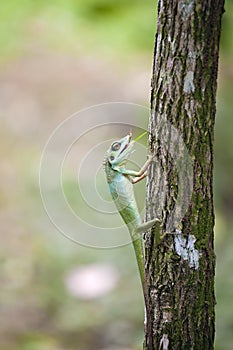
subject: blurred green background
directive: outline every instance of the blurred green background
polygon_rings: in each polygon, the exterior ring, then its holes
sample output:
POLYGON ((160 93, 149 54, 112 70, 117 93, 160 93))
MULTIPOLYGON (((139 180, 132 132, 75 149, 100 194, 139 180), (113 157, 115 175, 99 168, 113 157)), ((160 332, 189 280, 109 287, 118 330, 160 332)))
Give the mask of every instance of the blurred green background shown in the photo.
MULTIPOLYGON (((63 237, 50 222, 44 210, 39 192, 38 177, 40 159, 44 145, 54 128, 74 112, 97 103, 112 101, 122 101, 139 103, 148 106, 156 15, 155 1, 103 0, 9 0, 0 2, 0 45, 1 49, 0 64, 1 179, 0 188, 1 222, 0 275, 1 286, 0 293, 0 350, 99 350, 140 350, 143 337, 143 302, 132 247, 128 246, 109 250, 98 250, 80 246, 63 237), (91 296, 86 290, 79 291, 84 282, 90 283, 91 296), (96 277, 101 281, 94 283, 96 277)), ((217 315, 216 350, 231 350, 233 342, 233 280, 232 275, 233 251, 233 149, 232 145, 233 127, 233 0, 227 0, 225 8, 220 55, 215 146, 215 175, 216 237, 217 269, 216 277, 217 315)), ((68 188, 70 179, 65 177, 68 188)))

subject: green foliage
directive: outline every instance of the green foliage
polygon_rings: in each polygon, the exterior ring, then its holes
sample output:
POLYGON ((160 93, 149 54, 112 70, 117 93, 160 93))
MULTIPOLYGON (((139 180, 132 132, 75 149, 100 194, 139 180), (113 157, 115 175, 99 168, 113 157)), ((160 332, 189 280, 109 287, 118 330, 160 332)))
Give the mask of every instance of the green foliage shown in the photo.
POLYGON ((144 3, 138 0, 134 2, 132 7, 132 1, 111 1, 103 0, 99 1, 91 0, 86 1, 82 0, 77 1, 73 0, 54 0, 48 2, 44 0, 37 1, 29 0, 8 0, 0 3, 0 18, 1 22, 0 41, 2 55, 1 59, 17 54, 21 55, 28 51, 32 42, 35 41, 37 47, 41 45, 46 49, 60 50, 63 52, 69 52, 78 53, 83 50, 93 53, 93 50, 99 53, 109 55, 116 54, 121 55, 121 52, 131 54, 132 50, 138 52, 141 50, 149 50, 153 47, 155 19, 156 12, 152 1, 144 3))
POLYGON ((222 50, 222 54, 225 55, 232 55, 233 53, 233 38, 231 33, 232 33, 233 13, 233 1, 231 0, 226 0, 225 3, 225 12, 223 16, 222 25, 222 34, 220 46, 222 50))

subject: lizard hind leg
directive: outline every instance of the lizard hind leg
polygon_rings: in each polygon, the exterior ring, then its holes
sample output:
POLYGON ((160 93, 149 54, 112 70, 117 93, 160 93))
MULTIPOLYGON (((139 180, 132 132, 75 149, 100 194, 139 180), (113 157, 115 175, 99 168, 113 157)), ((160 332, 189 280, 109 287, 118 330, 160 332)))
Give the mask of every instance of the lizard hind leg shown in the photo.
POLYGON ((155 226, 155 231, 160 230, 161 226, 161 221, 159 219, 155 218, 155 219, 150 220, 144 223, 143 223, 136 228, 134 233, 137 234, 135 235, 141 234, 145 232, 154 226, 155 226))

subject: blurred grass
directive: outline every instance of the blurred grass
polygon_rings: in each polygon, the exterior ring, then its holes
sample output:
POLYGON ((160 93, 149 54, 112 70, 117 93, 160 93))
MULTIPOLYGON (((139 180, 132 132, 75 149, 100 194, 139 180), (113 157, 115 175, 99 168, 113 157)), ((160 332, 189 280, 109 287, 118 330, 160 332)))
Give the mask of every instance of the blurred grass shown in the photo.
MULTIPOLYGON (((74 108, 93 103, 104 96, 105 100, 124 98, 143 96, 141 70, 148 70, 148 91, 149 96, 149 79, 152 62, 156 11, 154 1, 106 0, 18 0, 0 1, 0 37, 1 55, 0 59, 1 85, 0 91, 1 143, 1 172, 0 197, 2 238, 0 252, 1 310, 2 318, 0 322, 1 350, 77 350, 103 349, 108 350, 132 350, 141 348, 143 324, 143 302, 132 247, 102 251, 78 246, 59 235, 46 216, 43 209, 38 186, 38 165, 44 143, 52 130, 74 108), (67 291, 64 280, 66 274, 72 267, 104 261, 117 267, 120 273, 120 282, 112 292, 100 299, 85 301, 72 297, 67 291), (137 71, 140 73, 133 85, 127 85, 137 71), (125 85, 130 95, 120 95, 125 85), (73 84, 72 75, 79 69, 76 80, 73 84), (133 86, 139 86, 139 91, 134 95, 133 86), (60 61, 61 56, 72 59, 60 61), (116 73, 106 81, 105 76, 116 73), (72 61, 78 61, 81 67, 77 66, 72 61), (102 87, 102 95, 97 95, 102 87), (65 75, 64 81, 59 77, 65 75), (98 61, 104 62, 102 67, 98 61)), ((232 93, 233 79, 233 1, 227 0, 225 8, 221 45, 215 147, 215 186, 217 271, 216 279, 217 309, 217 327, 216 350, 231 350, 233 341, 232 334, 233 320, 231 304, 233 285, 231 276, 233 237, 232 221, 233 197, 233 153, 232 149, 233 121, 232 115, 233 105, 232 93)), ((81 204, 75 198, 70 177, 65 177, 65 189, 72 204, 81 204)))

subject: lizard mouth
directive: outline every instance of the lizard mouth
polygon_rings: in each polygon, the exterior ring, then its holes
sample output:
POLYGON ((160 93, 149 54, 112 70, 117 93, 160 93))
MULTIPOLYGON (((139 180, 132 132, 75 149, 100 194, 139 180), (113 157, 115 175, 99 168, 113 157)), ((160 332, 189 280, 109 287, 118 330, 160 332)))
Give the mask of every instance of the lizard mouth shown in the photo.
POLYGON ((130 132, 128 136, 128 141, 121 151, 120 154, 121 154, 130 146, 132 139, 132 132, 130 129, 130 132))
POLYGON ((132 130, 130 130, 130 132, 128 136, 129 136, 129 144, 131 142, 132 138, 132 130))

